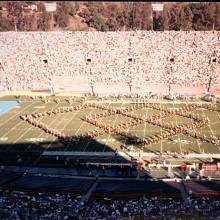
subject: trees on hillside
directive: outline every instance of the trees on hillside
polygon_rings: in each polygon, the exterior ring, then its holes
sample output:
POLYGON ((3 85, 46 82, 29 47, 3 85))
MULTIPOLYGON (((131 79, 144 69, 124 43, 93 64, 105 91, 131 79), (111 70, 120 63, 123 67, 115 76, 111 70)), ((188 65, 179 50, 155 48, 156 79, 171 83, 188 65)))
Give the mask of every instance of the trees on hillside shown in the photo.
POLYGON ((94 2, 74 2, 57 2, 57 11, 52 13, 50 12, 46 12, 44 4, 41 2, 35 2, 38 8, 37 12, 27 13, 23 11, 23 6, 32 4, 29 2, 6 2, 0 4, 7 8, 7 12, 0 13, 0 31, 10 31, 14 30, 20 31, 43 30, 49 30, 54 28, 53 24, 53 20, 59 28, 64 29, 69 26, 70 21, 74 20, 69 18, 74 17, 87 24, 87 26, 99 31, 137 30, 152 30, 153 25, 155 30, 182 30, 186 31, 195 30, 212 30, 214 25, 216 30, 220 30, 220 2, 200 3, 180 3, 176 4, 166 3, 164 6, 164 10, 158 17, 157 15, 152 19, 153 12, 151 4, 146 2, 116 2, 104 2, 100 3, 94 2))
POLYGON ((54 14, 54 17, 55 21, 59 27, 64 28, 68 26, 69 17, 69 13, 71 9, 71 4, 68 2, 59 2, 58 7, 57 5, 57 10, 54 14))
POLYGON ((183 3, 181 4, 173 5, 172 7, 168 6, 165 6, 165 9, 164 18, 166 21, 166 30, 183 30, 187 31, 194 30, 201 30, 205 31, 212 30, 214 24, 216 29, 219 30, 220 26, 220 3, 196 3, 198 4, 193 3, 187 4, 189 3, 183 3))
POLYGON ((37 22, 37 30, 43 31, 47 31, 51 28, 50 27, 51 14, 44 12, 38 17, 37 22))
POLYGON ((18 29, 17 27, 19 23, 21 23, 23 15, 22 17, 22 5, 24 5, 20 2, 8 2, 7 1, 6 6, 8 10, 8 14, 7 17, 10 23, 11 22, 12 22, 14 26, 14 31, 17 31, 18 29))

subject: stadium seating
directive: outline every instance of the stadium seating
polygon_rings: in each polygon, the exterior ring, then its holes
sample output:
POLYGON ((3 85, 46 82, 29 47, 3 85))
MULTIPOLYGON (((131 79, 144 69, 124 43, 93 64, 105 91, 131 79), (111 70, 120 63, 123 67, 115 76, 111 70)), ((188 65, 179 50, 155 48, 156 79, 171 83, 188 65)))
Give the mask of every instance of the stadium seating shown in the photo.
POLYGON ((23 177, 16 180, 11 183, 10 184, 10 188, 11 187, 18 190, 37 191, 56 192, 63 191, 61 192, 78 193, 85 193, 91 186, 91 184, 95 181, 92 179, 87 179, 85 182, 85 179, 66 178, 42 176, 27 175, 23 177))
POLYGON ((129 92, 127 84, 131 83, 134 89, 139 87, 146 92, 146 85, 167 85, 170 83, 182 86, 206 87, 212 75, 212 86, 216 86, 220 84, 219 68, 219 54, 220 36, 219 32, 199 31, 183 32, 168 31, 162 32, 140 31, 133 32, 28 32, 0 32, 0 45, 1 49, 0 60, 0 71, 1 79, 0 90, 41 90, 50 89, 51 91, 72 90, 90 91, 92 83, 98 92, 106 93, 106 87, 109 92, 114 92, 118 89, 123 92, 129 92), (217 57, 215 63, 210 61, 213 56, 217 57))

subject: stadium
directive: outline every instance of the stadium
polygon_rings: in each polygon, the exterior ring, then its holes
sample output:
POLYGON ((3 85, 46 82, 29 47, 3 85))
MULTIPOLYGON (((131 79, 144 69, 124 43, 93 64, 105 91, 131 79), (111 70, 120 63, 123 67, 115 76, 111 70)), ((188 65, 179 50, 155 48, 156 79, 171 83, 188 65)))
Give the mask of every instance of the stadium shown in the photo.
POLYGON ((148 219, 169 219, 173 217, 181 219, 219 219, 220 175, 220 31, 161 31, 136 30, 134 31, 73 31, 32 32, 16 31, 0 32, 0 162, 1 168, 0 177, 0 219, 148 219))

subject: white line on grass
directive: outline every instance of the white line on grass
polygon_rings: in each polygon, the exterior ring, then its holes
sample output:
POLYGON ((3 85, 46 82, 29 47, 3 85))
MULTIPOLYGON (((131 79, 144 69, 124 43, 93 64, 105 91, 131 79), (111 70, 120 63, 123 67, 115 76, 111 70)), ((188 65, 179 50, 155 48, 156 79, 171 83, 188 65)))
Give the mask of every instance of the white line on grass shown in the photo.
MULTIPOLYGON (((117 113, 115 116, 115 119, 113 123, 113 127, 114 127, 119 115, 117 113)), ((108 145, 107 142, 109 143, 110 135, 111 137, 111 131, 108 135, 107 139, 106 140, 105 144, 108 145)), ((105 147, 103 150, 104 153, 105 149, 105 147)))
MULTIPOLYGON (((160 153, 164 152, 163 151, 162 144, 162 140, 160 141, 161 147, 161 151, 160 149, 161 152, 160 153)), ((162 127, 160 127, 161 135, 162 133, 162 127)), ((160 106, 162 109, 162 105, 160 101, 160 106)), ((161 122, 162 124, 162 119, 160 117, 161 122)))
MULTIPOLYGON (((33 125, 29 125, 31 126, 27 129, 25 129, 25 131, 21 134, 23 135, 20 135, 14 142, 13 140, 13 144, 17 143, 21 138, 33 128, 33 125)), ((22 119, 16 126, 21 123, 25 123, 27 122, 24 122, 22 119)), ((34 113, 38 111, 39 110, 35 110, 35 111, 32 112, 34 113)))
MULTIPOLYGON (((88 122, 84 121, 83 121, 77 130, 74 135, 76 136, 84 124, 88 122)), ((91 110, 90 110, 88 114, 92 114, 92 113, 95 109, 91 110)), ((85 149, 90 141, 89 140, 83 151, 85 151, 85 149)), ((69 147, 68 145, 65 149, 66 152, 69 147)), ((84 106, 84 103, 83 104, 84 106)))
MULTIPOLYGON (((45 135, 45 133, 42 129, 40 134, 39 134, 37 138, 40 138, 44 133, 45 135)), ((56 122, 56 120, 52 120, 51 122, 47 124, 49 127, 55 122, 56 122)), ((33 145, 31 144, 28 146, 27 147, 24 152, 25 152, 33 145)), ((55 104, 57 105, 53 108, 52 107, 52 111, 57 108, 59 104, 55 104)))
MULTIPOLYGON (((72 121, 75 117, 81 110, 80 108, 80 110, 75 112, 75 114, 73 114, 73 115, 69 121, 67 123, 62 130, 62 131, 66 129, 64 128, 67 127, 72 121)), ((68 147, 68 144, 64 150, 65 152, 68 147)), ((74 135, 76 135, 80 128, 79 128, 74 135)), ((83 104, 84 106, 84 103, 83 104)), ((84 122, 83 121, 83 123, 84 123, 84 122)), ((81 125, 82 125, 82 124, 81 123, 81 125)), ((81 126, 80 125, 80 127, 81 127, 81 126)))
MULTIPOLYGON (((175 115, 175 117, 176 127, 178 125, 176 117, 176 113, 175 115)), ((180 151, 182 153, 181 143, 179 143, 180 151)), ((179 133, 178 135, 178 139, 180 139, 179 133)), ((174 101, 173 103, 173 108, 174 106, 174 101)))
MULTIPOLYGON (((63 116, 61 115, 66 113, 64 113, 62 113, 57 116, 60 118, 58 124, 57 122, 56 127, 60 128, 59 127, 61 123, 62 125, 63 121, 65 121, 65 118, 60 117, 63 116)), ((42 153, 50 148, 50 147, 54 142, 55 141, 51 141, 49 145, 48 143, 48 145, 42 153)), ((60 129, 56 129, 61 132, 62 132, 66 126, 69 122, 69 121, 66 122, 68 123, 64 125, 64 128, 60 129)), ((74 115, 78 113, 77 110, 74 115)), ((55 121, 57 121, 56 119, 55 121)))
POLYGON ((220 115, 218 111, 216 111, 219 118, 220 120, 220 115))
POLYGON ((0 127, 4 125, 5 123, 6 125, 6 121, 7 122, 18 116, 20 114, 25 111, 25 109, 29 108, 30 106, 34 104, 33 101, 30 105, 26 106, 23 110, 18 112, 17 114, 13 114, 13 116, 8 119, 1 124, 0 123, 0 127))
MULTIPOLYGON (((7 135, 11 132, 15 133, 14 132, 13 130, 16 130, 16 127, 19 126, 21 125, 19 124, 25 123, 27 123, 22 120, 20 120, 14 127, 8 130, 8 132, 4 133, 3 137, 7 135)), ((30 130, 33 126, 32 125, 29 129, 25 129, 25 132, 12 143, 14 143, 18 142, 16 141, 18 140, 30 130)), ((37 112, 39 110, 36 110, 31 113, 32 114, 33 114, 37 112)))
MULTIPOLYGON (((116 115, 115 119, 113 123, 113 127, 114 127, 117 120, 118 120, 118 116, 120 115, 116 114, 115 117, 116 115)), ((109 133, 108 138, 106 142, 107 144, 107 142, 110 138, 111 133, 110 135, 109 133)), ((124 103, 119 103, 121 104, 120 107, 121 109, 124 103)), ((129 126, 127 131, 128 133, 130 129, 129 126)), ((103 151, 104 153, 105 149, 104 147, 103 151)), ((125 142, 124 143, 125 145, 125 142)))
MULTIPOLYGON (((198 146, 199 148, 200 153, 202 153, 202 152, 199 140, 196 138, 195 138, 198 146)), ((193 130, 196 134, 196 131, 193 125, 193 130)), ((190 119, 193 124, 193 119, 191 117, 190 119)), ((188 103, 187 105, 189 105, 188 103)))
MULTIPOLYGON (((53 142, 54 144, 54 141, 53 141, 51 141, 48 145, 41 153, 39 157, 35 160, 34 165, 38 164, 37 163, 40 159, 43 153, 49 149, 53 142)), ((64 119, 60 118, 63 120, 59 120, 60 122, 59 121, 58 126, 62 123, 64 119)), ((57 121, 58 120, 55 120, 51 122, 50 125, 57 121)), ((63 113, 62 113, 58 115, 58 117, 59 119, 61 115, 62 116, 63 113)), ((77 110, 74 115, 75 116, 78 112, 77 110)), ((62 129, 58 131, 63 131, 63 129, 62 129)), ((40 137, 42 135, 41 133, 40 137)), ((64 127, 65 129, 65 126, 64 127)))
MULTIPOLYGON (((208 127, 211 132, 214 137, 215 135, 209 123, 208 126, 208 127)), ((202 110, 204 118, 205 116, 206 118, 205 112, 204 114, 204 110, 202 110)), ((208 115, 207 116, 209 119, 208 115)))

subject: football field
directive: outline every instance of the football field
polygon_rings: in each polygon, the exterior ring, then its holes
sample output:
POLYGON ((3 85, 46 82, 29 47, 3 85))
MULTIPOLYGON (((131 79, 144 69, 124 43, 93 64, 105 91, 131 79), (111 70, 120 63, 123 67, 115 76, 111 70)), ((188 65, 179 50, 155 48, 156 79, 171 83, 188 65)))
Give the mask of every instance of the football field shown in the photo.
MULTIPOLYGON (((34 159, 37 159, 43 152, 52 151, 77 152, 108 152, 125 150, 129 152, 141 151, 146 152, 173 152, 182 153, 186 152, 193 153, 220 153, 220 105, 216 103, 214 110, 204 106, 212 106, 212 104, 205 102, 197 101, 197 103, 203 103, 203 106, 193 107, 194 103, 166 101, 144 101, 149 104, 142 106, 132 99, 107 99, 103 100, 96 98, 84 98, 48 97, 46 103, 45 98, 33 98, 21 96, 21 103, 19 103, 10 110, 0 115, 0 161, 5 161, 5 156, 10 155, 16 159, 18 155, 35 155, 34 159), (46 125, 49 129, 58 131, 64 134, 67 139, 71 137, 79 137, 78 141, 62 141, 57 136, 50 134, 20 118, 20 116, 34 116, 35 113, 41 113, 58 109, 62 109, 58 112, 39 116, 36 120, 46 125), (173 127, 192 125, 193 121, 199 120, 208 119, 208 123, 199 127, 193 127, 195 133, 204 139, 194 137, 193 135, 182 132, 177 132, 164 138, 160 137, 169 130, 169 125, 173 127), (114 132, 114 128, 120 128, 125 134, 114 132), (183 113, 180 109, 186 109, 188 113, 183 113), (215 144, 210 142, 213 138, 216 140, 215 144), (86 138, 95 132, 94 137, 86 138), (99 124, 90 123, 91 119, 99 124), (194 119, 186 114, 194 115, 194 119), (176 109, 176 114, 171 111, 176 109), (74 110, 78 105, 79 109, 74 110), (68 109, 73 108, 72 112, 68 109), (133 140, 136 138, 139 142, 133 140), (153 123, 156 119, 156 124, 153 123), (131 134, 131 139, 128 138, 131 134)), ((15 100, 15 97, 5 97, 0 100, 15 100)))

